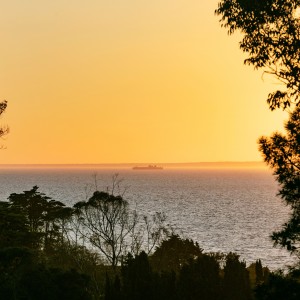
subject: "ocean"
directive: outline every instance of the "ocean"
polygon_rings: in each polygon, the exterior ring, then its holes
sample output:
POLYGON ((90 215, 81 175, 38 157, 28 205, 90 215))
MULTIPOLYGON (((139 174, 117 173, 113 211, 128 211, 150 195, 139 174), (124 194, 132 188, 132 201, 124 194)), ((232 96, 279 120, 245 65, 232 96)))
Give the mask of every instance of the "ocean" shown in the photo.
POLYGON ((133 170, 129 168, 113 168, 105 169, 95 166, 86 167, 18 168, 14 167, 0 169, 0 199, 5 201, 11 193, 18 193, 30 189, 35 185, 39 186, 39 191, 70 206, 79 201, 88 199, 96 189, 106 191, 112 189, 112 178, 116 173, 120 182, 114 191, 122 193, 131 206, 136 208, 139 213, 148 215, 157 212, 164 212, 167 216, 167 220, 183 237, 192 239, 198 242, 205 252, 236 252, 249 264, 259 259, 272 270, 285 267, 292 264, 296 260, 286 250, 273 247, 270 235, 273 231, 278 229, 288 218, 290 211, 276 195, 278 191, 278 186, 270 171, 265 169, 248 168, 244 169, 236 168, 167 169, 161 170, 133 170))

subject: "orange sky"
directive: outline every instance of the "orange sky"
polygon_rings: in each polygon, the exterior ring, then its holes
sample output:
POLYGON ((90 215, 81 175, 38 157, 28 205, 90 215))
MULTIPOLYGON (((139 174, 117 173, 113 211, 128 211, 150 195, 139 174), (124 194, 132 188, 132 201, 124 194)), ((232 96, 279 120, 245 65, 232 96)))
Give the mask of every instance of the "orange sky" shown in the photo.
POLYGON ((278 88, 273 78, 262 78, 262 72, 243 65, 244 54, 238 48, 238 36, 229 37, 219 24, 214 12, 218 1, 212 0, 125 0, 110 1, 96 0, 81 1, 77 0, 11 0, 0 2, 0 99, 7 99, 10 105, 1 122, 10 125, 11 132, 3 143, 7 148, 1 152, 0 163, 87 163, 160 162, 233 161, 252 161, 261 159, 257 146, 257 138, 282 128, 283 112, 269 112, 266 102, 267 93, 278 88))

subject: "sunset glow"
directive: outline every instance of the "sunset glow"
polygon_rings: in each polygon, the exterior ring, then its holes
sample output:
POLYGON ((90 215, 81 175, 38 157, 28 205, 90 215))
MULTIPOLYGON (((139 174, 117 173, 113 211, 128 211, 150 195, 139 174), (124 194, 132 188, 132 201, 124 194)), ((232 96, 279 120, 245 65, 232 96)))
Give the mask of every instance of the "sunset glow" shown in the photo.
POLYGON ((0 163, 123 163, 146 162, 161 163, 165 162, 258 161, 261 157, 257 149, 257 139, 276 130, 282 130, 282 120, 286 119, 286 113, 270 111, 266 103, 267 94, 278 88, 274 78, 262 77, 262 73, 242 64, 244 57, 238 45, 239 35, 228 37, 214 14, 218 1, 153 0, 101 1, 66 1, 11 0, 0 2, 1 47, 0 52, 0 100, 8 100, 8 108, 1 121, 9 125, 11 132, 2 143, 6 148, 0 154, 0 163))

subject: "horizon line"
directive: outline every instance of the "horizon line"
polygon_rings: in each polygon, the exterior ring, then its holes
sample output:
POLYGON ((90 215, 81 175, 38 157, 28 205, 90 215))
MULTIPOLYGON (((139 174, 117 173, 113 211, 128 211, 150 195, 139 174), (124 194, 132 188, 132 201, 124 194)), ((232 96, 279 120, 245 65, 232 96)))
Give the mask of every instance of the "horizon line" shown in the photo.
POLYGON ((265 164, 265 162, 261 161, 201 161, 197 162, 123 162, 117 163, 113 162, 103 163, 55 163, 0 163, 0 166, 17 165, 137 165, 150 164, 163 165, 178 164, 176 165, 183 164, 181 165, 190 164, 265 164))
POLYGON ((217 161, 215 162, 201 162, 179 163, 84 163, 79 163, 55 164, 51 163, 45 164, 38 163, 32 164, 0 164, 0 169, 49 169, 85 169, 89 168, 100 169, 132 169, 133 167, 154 165, 160 167, 168 169, 267 169, 268 167, 264 162, 260 161, 217 161))

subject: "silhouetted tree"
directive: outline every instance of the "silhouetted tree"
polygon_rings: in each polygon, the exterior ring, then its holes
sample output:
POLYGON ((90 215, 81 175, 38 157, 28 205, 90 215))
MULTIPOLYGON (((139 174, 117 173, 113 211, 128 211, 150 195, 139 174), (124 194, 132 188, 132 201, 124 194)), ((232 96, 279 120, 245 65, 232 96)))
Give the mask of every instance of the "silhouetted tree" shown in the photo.
POLYGON ((260 259, 256 261, 255 266, 256 283, 256 285, 261 284, 264 280, 263 268, 262 267, 261 261, 260 259))
POLYGON ((44 194, 39 192, 37 186, 34 186, 31 190, 20 193, 13 193, 8 197, 10 209, 13 209, 23 215, 27 220, 29 231, 34 234, 40 236, 40 240, 45 251, 50 251, 54 247, 56 242, 62 241, 62 230, 65 219, 70 217, 72 213, 72 209, 67 207, 62 203, 54 200, 44 194))
POLYGON ((157 246, 170 235, 173 230, 170 225, 166 225, 167 218, 165 214, 161 212, 155 212, 152 216, 143 215, 141 220, 138 222, 138 226, 135 227, 133 232, 131 236, 132 237, 131 252, 136 255, 140 253, 141 251, 145 251, 147 254, 151 254, 154 249, 157 246))
POLYGON ((247 268, 249 275, 250 285, 252 290, 255 289, 256 286, 261 284, 267 281, 270 273, 270 271, 268 267, 263 267, 260 259, 259 259, 255 262, 251 264, 247 267, 247 268))
POLYGON ((138 300, 142 299, 145 300, 156 299, 153 296, 153 273, 150 266, 147 254, 144 252, 142 252, 134 258, 132 255, 127 255, 127 256, 122 266, 121 270, 123 281, 123 290, 124 300, 138 300))
POLYGON ((300 80, 300 34, 299 27, 300 23, 299 12, 299 0, 221 0, 215 13, 221 17, 221 25, 228 29, 228 33, 232 34, 237 31, 242 33, 243 38, 240 44, 240 48, 249 55, 245 60, 245 64, 253 65, 257 69, 262 68, 265 73, 273 75, 283 84, 283 88, 269 94, 267 101, 271 110, 279 107, 284 109, 290 106, 292 103, 299 104, 300 80))
POLYGON ((38 261, 38 257, 34 257, 34 253, 27 248, 23 247, 9 247, 5 248, 1 248, 0 251, 0 298, 9 300, 12 299, 19 299, 18 295, 24 291, 20 287, 20 281, 26 273, 36 266, 36 261, 38 261))
POLYGON ((118 275, 116 275, 114 280, 112 283, 111 280, 107 273, 106 274, 105 291, 104 300, 120 300, 124 298, 121 289, 121 284, 120 279, 118 275))
POLYGON ((150 258, 151 264, 155 270, 160 271, 173 271, 178 272, 182 266, 192 258, 193 259, 201 255, 203 250, 199 247, 198 243, 196 243, 189 239, 182 239, 177 235, 173 234, 166 240, 162 241, 161 245, 158 247, 150 258))
POLYGON ((95 247, 96 247, 110 264, 115 268, 121 261, 123 256, 130 252, 137 256, 142 250, 149 254, 170 232, 170 228, 165 224, 166 220, 165 214, 157 212, 151 216, 138 215, 136 211, 129 208, 128 202, 120 195, 116 196, 102 191, 96 191, 88 201, 80 201, 74 205, 73 223, 70 225, 77 230, 72 232, 71 236, 77 236, 77 234, 86 239, 95 247))
POLYGON ((285 124, 286 135, 278 133, 273 134, 270 138, 262 137, 259 142, 261 152, 262 152, 265 162, 273 169, 273 173, 280 186, 279 194, 286 204, 290 206, 292 210, 291 216, 288 222, 284 224, 282 230, 273 233, 272 237, 275 242, 293 252, 299 250, 300 234, 300 108, 296 108, 290 115, 290 120, 285 124))
POLYGON ((19 210, 13 207, 11 207, 9 202, 0 202, 0 248, 13 247, 27 247, 31 248, 35 246, 39 240, 39 236, 34 233, 30 232, 29 225, 26 215, 19 210))
POLYGON ((298 251, 300 238, 300 159, 300 127, 299 123, 300 111, 300 29, 300 0, 221 0, 215 13, 221 17, 220 21, 223 26, 228 29, 228 33, 232 34, 237 31, 242 33, 243 38, 240 44, 241 49, 249 55, 244 62, 258 68, 262 68, 264 72, 272 75, 280 81, 282 88, 269 94, 267 101, 271 110, 278 108, 284 109, 292 107, 289 121, 285 124, 286 135, 275 133, 270 137, 262 137, 259 141, 259 148, 267 164, 273 169, 276 179, 280 185, 279 194, 285 202, 293 210, 288 222, 284 224, 282 230, 273 233, 272 237, 275 242, 293 252, 298 251))
POLYGON ((51 253, 47 252, 47 266, 54 268, 59 268, 66 271, 73 269, 79 272, 79 273, 88 275, 90 278, 90 289, 93 293, 93 295, 99 295, 103 292, 103 288, 105 284, 105 277, 106 267, 100 257, 99 253, 92 251, 92 250, 80 245, 76 245, 68 242, 59 242, 51 253))
POLYGON ((299 280, 294 279, 288 275, 284 275, 280 273, 271 273, 267 281, 263 283, 258 285, 255 291, 255 295, 257 300, 296 300, 300 299, 300 285, 299 280))
POLYGON ((226 257, 226 263, 224 268, 223 291, 223 300, 250 300, 252 297, 250 285, 249 274, 246 268, 245 262, 239 261, 239 256, 233 253, 229 253, 226 257))
MULTIPOLYGON (((6 136, 9 132, 9 127, 7 126, 1 126, 0 129, 0 138, 2 138, 6 136)), ((7 101, 5 100, 1 102, 0 103, 0 116, 4 113, 7 107, 7 101)), ((2 146, 0 147, 1 149, 2 147, 2 146)))
POLYGON ((154 272, 153 275, 153 286, 154 284, 153 299, 156 300, 163 300, 167 299, 174 300, 179 299, 178 291, 177 278, 175 271, 164 271, 160 272, 154 272))
POLYGON ((195 259, 189 259, 188 263, 184 264, 180 271, 178 284, 179 294, 179 299, 186 300, 195 300, 199 299, 208 300, 216 300, 221 299, 221 289, 220 270, 219 265, 215 258, 206 254, 204 254, 195 259))
POLYGON ((78 219, 83 227, 82 233, 87 237, 91 244, 97 248, 105 257, 114 268, 120 261, 122 256, 127 252, 130 247, 129 242, 130 235, 133 231, 137 223, 137 216, 135 212, 131 214, 128 210, 128 203, 120 196, 115 196, 109 193, 96 191, 90 199, 86 202, 77 202, 74 206, 81 218, 78 219))

